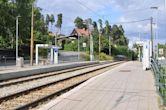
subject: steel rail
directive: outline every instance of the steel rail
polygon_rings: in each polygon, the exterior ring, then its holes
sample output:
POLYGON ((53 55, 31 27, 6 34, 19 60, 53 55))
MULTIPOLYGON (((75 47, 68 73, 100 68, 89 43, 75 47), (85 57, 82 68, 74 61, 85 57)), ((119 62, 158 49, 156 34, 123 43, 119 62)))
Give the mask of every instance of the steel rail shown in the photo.
MULTIPOLYGON (((49 86, 54 85, 61 82, 77 77, 93 72, 106 68, 112 66, 117 65, 123 63, 121 62, 117 62, 112 64, 107 65, 109 64, 106 65, 108 66, 103 66, 98 68, 94 70, 94 69, 89 71, 83 72, 80 74, 72 76, 65 78, 64 78, 60 80, 45 84, 41 85, 37 87, 32 88, 25 90, 22 91, 17 93, 11 94, 7 96, 1 97, 0 99, 0 103, 5 102, 3 101, 8 101, 20 96, 28 94, 36 90, 38 90, 49 86)), ((20 110, 24 108, 26 110, 26 108, 32 105, 36 105, 38 103, 36 102, 40 102, 38 100, 44 100, 48 98, 53 95, 53 94, 51 94, 35 101, 28 104, 26 104, 21 107, 16 108, 16 110, 20 110)), ((54 94, 55 95, 60 93, 73 87, 76 87, 74 86, 79 84, 74 84, 76 85, 72 85, 71 87, 66 88, 54 93, 54 94)), ((83 80, 82 82, 84 82, 83 80)))

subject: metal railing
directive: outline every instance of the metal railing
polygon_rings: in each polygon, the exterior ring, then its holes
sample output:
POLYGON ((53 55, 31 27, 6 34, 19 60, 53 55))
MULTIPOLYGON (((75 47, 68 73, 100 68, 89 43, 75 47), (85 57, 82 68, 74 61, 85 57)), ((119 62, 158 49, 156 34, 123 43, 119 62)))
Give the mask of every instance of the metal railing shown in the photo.
POLYGON ((160 64, 159 64, 157 60, 153 59, 151 59, 151 67, 155 77, 155 79, 157 90, 159 93, 159 94, 161 97, 164 105, 166 106, 166 83, 165 78, 166 80, 166 75, 164 70, 160 64))

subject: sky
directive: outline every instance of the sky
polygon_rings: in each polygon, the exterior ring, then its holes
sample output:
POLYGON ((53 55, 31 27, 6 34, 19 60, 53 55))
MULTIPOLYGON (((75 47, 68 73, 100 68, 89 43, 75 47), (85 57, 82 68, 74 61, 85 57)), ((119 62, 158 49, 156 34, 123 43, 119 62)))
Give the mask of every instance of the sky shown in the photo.
MULTIPOLYGON (((44 15, 49 14, 54 14, 55 16, 55 20, 57 20, 57 17, 56 19, 58 13, 63 13, 63 18, 62 33, 66 35, 70 34, 74 27, 74 19, 78 16, 84 19, 91 18, 95 21, 98 21, 98 19, 102 19, 104 24, 106 19, 107 20, 108 20, 111 25, 115 24, 119 25, 121 23, 124 28, 126 37, 130 40, 130 44, 132 44, 141 39, 142 40, 146 40, 150 39, 150 20, 146 20, 141 22, 131 23, 126 23, 126 22, 143 20, 152 17, 154 18, 154 22, 153 26, 155 37, 155 42, 166 43, 166 14, 165 1, 163 0, 38 0, 37 2, 37 6, 41 8, 42 8, 42 12, 44 15), (151 7, 158 7, 158 9, 151 9, 151 7)), ((56 30, 55 28, 51 29, 55 32, 56 30)))

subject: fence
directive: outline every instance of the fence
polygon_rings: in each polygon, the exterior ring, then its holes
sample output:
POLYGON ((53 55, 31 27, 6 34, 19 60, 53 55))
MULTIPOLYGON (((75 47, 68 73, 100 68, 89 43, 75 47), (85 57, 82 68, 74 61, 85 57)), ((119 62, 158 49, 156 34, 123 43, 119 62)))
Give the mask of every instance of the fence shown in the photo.
POLYGON ((154 71, 155 80, 157 88, 158 91, 163 101, 163 104, 166 105, 166 87, 165 83, 166 85, 165 81, 166 77, 165 70, 158 62, 157 60, 153 59, 151 59, 151 66, 153 73, 154 71))

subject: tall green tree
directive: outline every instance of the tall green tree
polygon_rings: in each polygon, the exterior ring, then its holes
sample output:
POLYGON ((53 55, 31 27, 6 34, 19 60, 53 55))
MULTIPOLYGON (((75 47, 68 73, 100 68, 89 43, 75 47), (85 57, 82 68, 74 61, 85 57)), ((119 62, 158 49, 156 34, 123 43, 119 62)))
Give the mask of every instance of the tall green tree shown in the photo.
POLYGON ((47 27, 49 27, 50 19, 50 17, 47 13, 46 18, 46 23, 47 27))
POLYGON ((59 34, 61 34, 61 30, 63 21, 62 17, 63 19, 63 14, 61 13, 57 15, 57 21, 56 26, 59 30, 59 34))
POLYGON ((99 35, 98 26, 96 20, 95 22, 94 20, 93 25, 94 30, 92 34, 93 35, 94 45, 95 43, 94 48, 94 52, 98 53, 99 49, 99 44, 98 46, 99 42, 99 35))
POLYGON ((128 44, 128 40, 125 36, 124 34, 124 30, 122 26, 120 25, 121 26, 113 25, 111 33, 111 35, 113 38, 113 40, 114 44, 127 46, 128 44))
POLYGON ((103 28, 103 26, 102 19, 99 19, 98 22, 99 22, 100 30, 100 32, 103 28))
POLYGON ((52 13, 49 20, 51 24, 51 29, 52 31, 52 27, 55 21, 54 15, 52 13))
POLYGON ((98 26, 96 21, 94 21, 93 24, 94 31, 98 32, 98 26))
POLYGON ((106 20, 105 25, 106 25, 105 29, 105 33, 108 37, 110 33, 110 27, 109 22, 110 21, 106 20))
MULTIPOLYGON (((33 3, 37 1, 35 0, 0 0, 0 38, 0 42, 6 42, 5 45, 0 45, 0 48, 14 48, 15 46, 15 41, 16 35, 15 37, 16 29, 16 18, 17 16, 21 16, 19 19, 19 46, 23 46, 22 45, 26 46, 30 46, 31 26, 32 5, 33 3)), ((34 7, 34 15, 35 13, 34 20, 34 29, 35 43, 40 40, 43 44, 45 41, 45 40, 41 38, 48 38, 46 37, 48 34, 48 30, 46 26, 47 23, 44 21, 44 17, 41 13, 41 8, 37 7, 34 7)), ((27 50, 29 50, 28 48, 27 50)))
POLYGON ((84 23, 83 19, 79 17, 78 17, 74 20, 75 26, 76 27, 82 29, 84 28, 87 29, 87 27, 84 23))

